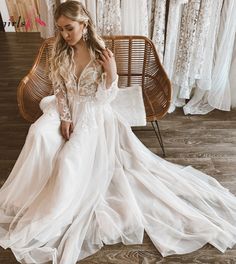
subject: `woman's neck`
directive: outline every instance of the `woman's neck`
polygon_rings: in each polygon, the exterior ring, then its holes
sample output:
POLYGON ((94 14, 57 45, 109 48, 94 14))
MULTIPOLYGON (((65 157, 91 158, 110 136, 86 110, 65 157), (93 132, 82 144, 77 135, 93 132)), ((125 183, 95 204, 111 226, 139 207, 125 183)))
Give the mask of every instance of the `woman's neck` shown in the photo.
POLYGON ((75 53, 80 52, 82 50, 87 50, 88 48, 88 46, 86 42, 81 39, 78 43, 75 44, 73 48, 74 48, 75 53))

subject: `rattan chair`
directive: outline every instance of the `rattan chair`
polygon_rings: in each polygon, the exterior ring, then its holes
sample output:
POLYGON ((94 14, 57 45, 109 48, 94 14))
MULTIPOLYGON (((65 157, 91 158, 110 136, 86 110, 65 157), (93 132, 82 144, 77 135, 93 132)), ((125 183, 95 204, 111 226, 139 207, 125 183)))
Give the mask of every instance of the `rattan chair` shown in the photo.
MULTIPOLYGON (((164 117, 170 105, 172 91, 170 81, 160 62, 154 45, 151 40, 143 36, 105 36, 103 37, 106 42, 107 47, 111 49, 115 56, 119 78, 119 87, 131 86, 137 84, 142 86, 144 102, 146 111, 147 121, 151 123, 161 147, 164 156, 165 156, 165 152, 158 121, 164 117)), ((39 107, 39 103, 42 98, 53 93, 52 85, 48 77, 49 67, 49 59, 54 38, 49 38, 44 41, 40 48, 39 52, 31 70, 26 77, 23 78, 20 83, 17 90, 17 99, 20 112, 24 119, 33 123, 42 113, 39 107)))

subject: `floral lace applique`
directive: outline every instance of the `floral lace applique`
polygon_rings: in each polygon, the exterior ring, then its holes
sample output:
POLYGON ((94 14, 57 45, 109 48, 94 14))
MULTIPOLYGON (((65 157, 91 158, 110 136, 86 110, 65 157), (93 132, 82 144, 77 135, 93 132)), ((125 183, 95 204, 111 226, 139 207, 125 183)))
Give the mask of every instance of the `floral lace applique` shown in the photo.
POLYGON ((98 85, 98 80, 101 74, 97 69, 93 67, 90 67, 86 69, 86 73, 85 71, 82 77, 81 75, 81 79, 78 85, 79 87, 78 86, 79 91, 78 92, 80 96, 88 96, 95 95, 98 85))
POLYGON ((118 89, 117 85, 118 81, 118 74, 109 88, 106 88, 106 73, 102 72, 102 67, 94 63, 83 71, 81 76, 78 82, 75 86, 71 85, 70 87, 66 87, 66 89, 61 87, 54 90, 54 94, 56 95, 57 99, 58 110, 60 115, 60 119, 66 121, 72 122, 71 114, 70 109, 70 105, 72 105, 75 99, 78 102, 96 101, 102 104, 110 103, 115 97, 117 93, 118 89))
POLYGON ((57 105, 60 117, 60 121, 61 120, 69 122, 72 122, 70 110, 68 105, 68 101, 67 94, 65 89, 62 85, 58 88, 54 89, 54 93, 57 99, 57 105))

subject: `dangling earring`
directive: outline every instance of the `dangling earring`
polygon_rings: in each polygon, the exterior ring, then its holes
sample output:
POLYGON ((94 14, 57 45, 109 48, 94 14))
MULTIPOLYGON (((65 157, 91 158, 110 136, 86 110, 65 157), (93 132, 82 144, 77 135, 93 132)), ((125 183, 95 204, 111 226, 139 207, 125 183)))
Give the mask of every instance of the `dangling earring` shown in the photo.
POLYGON ((88 37, 88 32, 87 27, 83 29, 82 35, 83 41, 87 41, 88 37))

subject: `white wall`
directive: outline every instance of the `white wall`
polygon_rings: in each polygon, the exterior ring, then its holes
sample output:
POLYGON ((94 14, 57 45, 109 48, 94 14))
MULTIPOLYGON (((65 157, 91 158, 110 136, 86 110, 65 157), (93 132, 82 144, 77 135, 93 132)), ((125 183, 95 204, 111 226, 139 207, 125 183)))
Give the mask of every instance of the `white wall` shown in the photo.
MULTIPOLYGON (((8 24, 10 17, 10 15, 7 8, 6 1, 4 0, 0 0, 0 10, 2 17, 3 22, 7 22, 7 24, 8 24)), ((13 24, 11 22, 9 27, 8 25, 4 27, 5 31, 6 32, 15 32, 15 27, 11 25, 13 24)))

